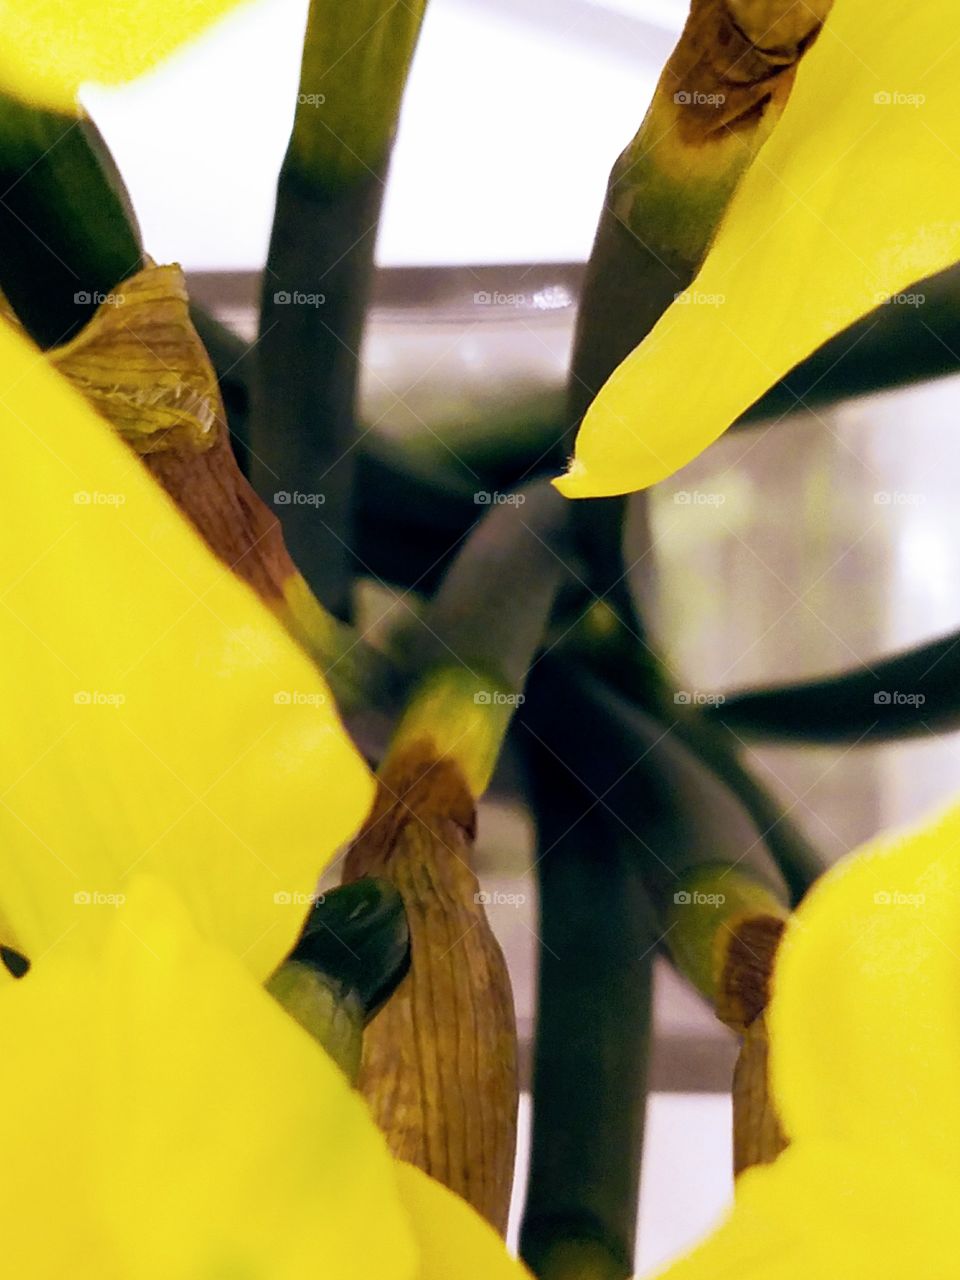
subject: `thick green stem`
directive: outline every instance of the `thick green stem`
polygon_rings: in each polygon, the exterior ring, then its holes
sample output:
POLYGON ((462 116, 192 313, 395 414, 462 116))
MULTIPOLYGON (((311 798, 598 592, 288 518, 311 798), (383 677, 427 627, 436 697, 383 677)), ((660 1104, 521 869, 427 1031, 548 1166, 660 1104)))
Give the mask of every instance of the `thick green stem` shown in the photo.
POLYGON ((652 967, 658 937, 637 854, 591 796, 533 739, 530 754, 538 824, 540 914, 539 989, 533 1089, 534 1115, 529 1185, 521 1234, 521 1253, 539 1280, 626 1280, 633 1271, 650 1034, 652 967))
POLYGON ((374 248, 388 162, 405 82, 422 18, 425 0, 410 4, 381 0, 357 0, 346 6, 331 0, 312 0, 309 13, 294 127, 278 183, 274 223, 262 292, 258 370, 250 437, 252 478, 264 501, 276 503, 293 558, 322 602, 341 618, 349 613, 359 351, 373 265, 374 248))

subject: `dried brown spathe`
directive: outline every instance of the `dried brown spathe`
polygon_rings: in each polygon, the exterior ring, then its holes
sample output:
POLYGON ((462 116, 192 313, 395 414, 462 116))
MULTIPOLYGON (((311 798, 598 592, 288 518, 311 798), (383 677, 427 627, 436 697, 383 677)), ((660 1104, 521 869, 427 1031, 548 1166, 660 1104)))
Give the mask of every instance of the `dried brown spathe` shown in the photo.
POLYGON ((511 989, 504 958, 487 920, 476 877, 470 864, 475 828, 475 803, 455 762, 436 758, 429 745, 421 742, 392 755, 383 772, 374 812, 346 858, 345 881, 372 874, 388 878, 401 893, 407 912, 411 944, 411 972, 366 1033, 359 1084, 395 1156, 410 1161, 468 1201, 502 1233, 506 1225, 513 1175, 518 1095, 515 1022, 511 989))

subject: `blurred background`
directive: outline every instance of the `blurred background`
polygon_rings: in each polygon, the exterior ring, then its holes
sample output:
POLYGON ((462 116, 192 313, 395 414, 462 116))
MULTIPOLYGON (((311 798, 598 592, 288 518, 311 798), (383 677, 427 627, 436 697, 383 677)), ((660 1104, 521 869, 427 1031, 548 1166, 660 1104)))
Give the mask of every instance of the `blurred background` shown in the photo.
MULTIPOLYGON (((683 0, 431 0, 407 95, 378 244, 382 276, 363 351, 363 413, 368 429, 444 450, 469 473, 462 441, 490 416, 517 411, 546 420, 560 414, 579 270, 587 257, 610 166, 637 126, 687 11, 683 0), (483 299, 499 291, 515 299, 500 308, 483 299)), ((650 624, 661 650, 689 689, 711 693, 864 666, 883 653, 960 627, 960 516, 956 501, 960 454, 942 447, 956 423, 960 384, 952 377, 923 388, 862 399, 829 412, 805 413, 729 436, 654 495, 654 521, 660 568, 650 624)), ((292 119, 306 0, 259 0, 240 9, 208 36, 129 89, 88 93, 87 100, 130 186, 148 250, 157 261, 179 261, 194 277, 194 291, 249 337, 253 334, 256 278, 266 255, 275 182, 292 119)), ((657 977, 657 1037, 643 1177, 638 1264, 645 1271, 691 1242, 720 1214, 731 1193, 728 1086, 734 1043, 665 965, 657 977)), ((904 746, 832 749, 771 748, 751 752, 752 761, 816 844, 833 859, 882 827, 914 819, 955 790, 960 758, 953 740, 932 735, 904 746)), ((513 975, 522 1034, 529 1045, 533 1017, 537 920, 528 825, 509 805, 492 803, 481 817, 480 871, 513 975)), ((522 1187, 526 1125, 521 1135, 518 1190, 522 1187)))

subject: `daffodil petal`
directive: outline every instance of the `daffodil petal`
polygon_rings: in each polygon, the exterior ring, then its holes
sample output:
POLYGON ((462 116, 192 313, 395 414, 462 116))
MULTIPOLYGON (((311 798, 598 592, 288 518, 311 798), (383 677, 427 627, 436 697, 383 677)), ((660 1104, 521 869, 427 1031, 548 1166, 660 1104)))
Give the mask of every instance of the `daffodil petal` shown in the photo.
POLYGON ((0 921, 10 932, 0 938, 36 960, 94 912, 104 915, 132 872, 151 871, 175 885, 205 935, 231 948, 260 978, 270 972, 293 943, 321 867, 363 819, 372 799, 372 781, 339 722, 331 697, 317 670, 260 601, 208 551, 133 455, 27 341, 2 324, 0 331, 0 422, 4 451, 0 495, 7 533, 0 546, 0 698, 5 720, 0 742, 0 846, 3 850, 0 921))
POLYGON ((503 1242, 490 1225, 459 1197, 412 1165, 398 1160, 396 1164, 397 1186, 419 1244, 420 1262, 416 1280, 531 1280, 527 1269, 507 1253, 503 1242))
POLYGON ((934 1177, 923 1165, 888 1166, 874 1164, 861 1152, 835 1144, 799 1143, 782 1154, 774 1164, 751 1169, 738 1180, 734 1210, 720 1228, 687 1257, 660 1274, 664 1280, 811 1280, 815 1277, 848 1277, 852 1280, 902 1280, 907 1276, 940 1276, 955 1251, 954 1209, 956 1196, 955 1182, 934 1177))
POLYGON ((922 1159, 960 1178, 960 1091, 956 1085, 960 1053, 960 806, 936 821, 906 835, 881 837, 840 864, 805 899, 780 948, 770 1011, 772 1081, 779 1111, 788 1133, 797 1140, 835 1138, 874 1153, 870 1159, 895 1167, 904 1159, 922 1159))
POLYGON ((137 77, 233 7, 238 0, 169 0, 161 5, 152 0, 58 0, 57 4, 35 0, 4 0, 0 5, 0 88, 28 102, 68 112, 74 111, 77 90, 83 82, 118 83, 137 77))
POLYGON ((0 1060, 0 1138, 5 1170, 0 1208, 5 1270, 23 1280, 66 1275, 82 1280, 291 1280, 318 1274, 329 1280, 415 1280, 417 1249, 395 1182, 393 1162, 362 1101, 315 1042, 253 980, 234 956, 203 941, 166 885, 147 879, 136 882, 91 950, 68 943, 39 962, 26 980, 0 987, 4 1048, 0 1060))
POLYGON ((696 282, 670 308, 650 335, 615 371, 584 418, 571 471, 555 483, 569 497, 612 495, 646 487, 675 472, 714 441, 765 389, 835 333, 888 298, 896 299, 910 284, 960 259, 960 120, 953 49, 960 37, 960 12, 951 0, 836 0, 816 43, 803 57, 785 112, 740 184, 696 282))

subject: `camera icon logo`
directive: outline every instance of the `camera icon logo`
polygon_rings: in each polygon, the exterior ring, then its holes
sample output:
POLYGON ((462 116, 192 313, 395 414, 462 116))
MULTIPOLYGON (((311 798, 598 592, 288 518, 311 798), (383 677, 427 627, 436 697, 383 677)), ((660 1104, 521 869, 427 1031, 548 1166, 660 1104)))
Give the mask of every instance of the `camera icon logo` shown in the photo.
POLYGON ((490 292, 483 290, 475 292, 473 296, 474 303, 478 305, 490 305, 492 300, 490 292))
POLYGON ((276 891, 273 896, 273 900, 276 905, 290 905, 292 902, 292 894, 288 891, 276 891))
POLYGON ((92 900, 90 891, 78 891, 73 896, 74 905, 89 905, 92 900))
POLYGON ((689 905, 692 901, 692 897, 689 891, 677 891, 674 895, 673 900, 676 905, 689 905))
POLYGON ((692 100, 691 94, 687 91, 678 91, 673 96, 674 102, 679 105, 689 105, 692 100))
POLYGON ((489 705, 492 701, 492 696, 490 692, 486 690, 480 690, 474 694, 474 702, 478 705, 489 705))
POLYGON ((287 491, 278 491, 273 496, 274 505, 289 505, 291 502, 291 494, 287 491))
POLYGON ((74 303, 77 305, 90 305, 93 301, 91 293, 87 291, 79 291, 74 294, 74 303))
POLYGON ((274 695, 274 705, 290 705, 292 701, 292 694, 288 691, 277 691, 274 695))
POLYGON ((675 704, 686 705, 691 702, 691 697, 688 691, 680 690, 675 693, 674 698, 675 704))
POLYGON ((291 303, 291 296, 289 292, 284 290, 280 290, 275 292, 273 296, 274 303, 278 305, 287 305, 291 303))
POLYGON ((886 691, 879 691, 874 694, 874 703, 877 705, 891 705, 892 699, 890 692, 886 691))

